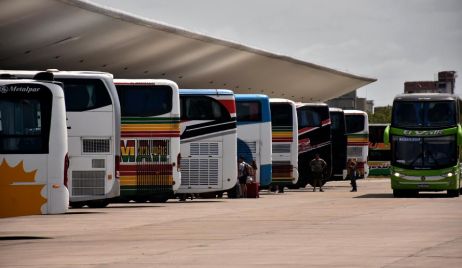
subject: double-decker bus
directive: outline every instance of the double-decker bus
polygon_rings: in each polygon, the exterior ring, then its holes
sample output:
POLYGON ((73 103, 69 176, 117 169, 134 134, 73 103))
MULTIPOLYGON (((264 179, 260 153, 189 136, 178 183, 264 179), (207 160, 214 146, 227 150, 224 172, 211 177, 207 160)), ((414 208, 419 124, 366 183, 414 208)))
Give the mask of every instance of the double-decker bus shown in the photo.
POLYGON ((438 94, 406 94, 396 96, 393 103, 391 126, 385 130, 385 141, 391 143, 391 186, 395 197, 400 197, 424 191, 447 191, 448 196, 457 197, 460 193, 461 182, 460 177, 460 166, 462 137, 461 116, 461 101, 457 96, 448 94, 438 94))
POLYGON ((222 89, 180 89, 181 115, 180 133, 182 158, 181 163, 181 185, 177 193, 184 201, 184 195, 200 193, 215 193, 219 195, 235 186, 237 181, 236 107, 233 91, 222 89))
POLYGON ((179 121, 180 111, 178 87, 173 81, 160 79, 114 79, 119 97, 122 110, 122 136, 119 149, 121 153, 121 201, 128 201, 133 200, 137 202, 166 202, 180 187, 180 132, 179 121))
POLYGON ((275 98, 271 98, 270 101, 272 135, 272 186, 278 186, 280 192, 283 192, 284 187, 296 184, 299 178, 298 167, 298 129, 297 112, 295 104, 293 101, 287 99, 275 98))
POLYGON ((323 182, 330 179, 332 171, 332 154, 331 131, 331 122, 329 112, 329 107, 324 103, 297 103, 298 131, 298 159, 300 175, 297 185, 299 187, 305 187, 309 182, 312 186, 311 172, 309 162, 314 159, 316 154, 319 154, 321 158, 325 160, 327 164, 324 174, 324 178, 323 182))
POLYGON ((369 151, 368 156, 369 176, 390 176, 390 163, 391 157, 389 144, 385 144, 384 139, 384 134, 385 128, 389 125, 385 124, 369 124, 369 151))
POLYGON ((339 108, 329 108, 330 117, 331 121, 331 131, 332 153, 332 180, 343 180, 346 176, 347 149, 347 138, 346 131, 345 116, 343 110, 339 108))
MULTIPOLYGON (((82 71, 60 71, 52 69, 46 73, 52 73, 55 81, 63 82, 64 95, 66 104, 66 108, 69 157, 70 162, 69 171, 69 181, 70 205, 75 208, 87 205, 91 207, 103 207, 107 205, 110 199, 119 196, 120 192, 119 170, 120 116, 120 106, 118 96, 113 81, 112 74, 102 72, 82 71)), ((21 78, 32 78, 37 74, 46 72, 32 71, 0 71, 6 73, 10 73, 21 78)))
POLYGON ((64 93, 59 83, 30 80, 19 80, 11 79, 0 79, 0 217, 8 217, 39 214, 51 214, 66 213, 69 203, 69 193, 67 188, 68 148, 64 93))
POLYGON ((250 164, 254 161, 257 165, 256 176, 256 182, 262 187, 268 187, 272 181, 271 151, 272 147, 271 124, 271 116, 270 105, 268 96, 259 94, 236 94, 237 128, 237 136, 238 156, 243 156, 245 161, 250 164))
POLYGON ((346 126, 347 138, 347 159, 355 159, 357 163, 358 178, 367 178, 368 174, 368 164, 367 166, 368 153, 369 137, 368 116, 366 112, 358 110, 344 110, 346 126))

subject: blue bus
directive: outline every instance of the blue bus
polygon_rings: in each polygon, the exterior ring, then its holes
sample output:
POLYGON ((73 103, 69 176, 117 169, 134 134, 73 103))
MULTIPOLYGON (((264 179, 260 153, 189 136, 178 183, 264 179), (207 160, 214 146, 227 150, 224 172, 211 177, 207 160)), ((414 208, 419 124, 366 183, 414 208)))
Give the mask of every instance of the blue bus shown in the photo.
POLYGON ((235 94, 236 103, 237 123, 237 151, 239 156, 243 156, 246 162, 250 164, 254 161, 257 167, 256 174, 256 182, 262 187, 266 187, 270 185, 272 181, 272 141, 271 114, 270 105, 268 96, 260 94, 235 94))

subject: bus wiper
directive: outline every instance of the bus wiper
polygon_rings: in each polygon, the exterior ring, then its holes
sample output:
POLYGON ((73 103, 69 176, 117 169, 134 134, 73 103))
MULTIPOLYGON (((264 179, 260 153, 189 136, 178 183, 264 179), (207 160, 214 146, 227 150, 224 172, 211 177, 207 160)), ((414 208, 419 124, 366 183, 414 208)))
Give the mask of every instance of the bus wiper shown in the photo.
POLYGON ((423 157, 423 152, 421 152, 411 163, 410 165, 414 165, 414 164, 419 158, 423 157))

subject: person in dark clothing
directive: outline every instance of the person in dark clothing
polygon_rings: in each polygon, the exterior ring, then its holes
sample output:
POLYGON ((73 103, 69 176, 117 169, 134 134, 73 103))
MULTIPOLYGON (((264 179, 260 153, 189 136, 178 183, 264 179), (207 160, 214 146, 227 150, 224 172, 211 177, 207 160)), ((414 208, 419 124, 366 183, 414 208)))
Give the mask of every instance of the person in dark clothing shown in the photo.
POLYGON ((316 190, 316 185, 320 184, 319 185, 319 188, 320 192, 323 192, 322 185, 322 181, 324 169, 326 168, 327 164, 320 156, 319 154, 316 154, 314 160, 313 158, 310 162, 310 168, 313 180, 313 192, 317 191, 316 190))
POLYGON ((347 164, 347 175, 350 180, 350 185, 351 183, 352 188, 351 192, 356 192, 357 190, 357 186, 356 182, 357 176, 357 163, 355 159, 348 159, 347 164))

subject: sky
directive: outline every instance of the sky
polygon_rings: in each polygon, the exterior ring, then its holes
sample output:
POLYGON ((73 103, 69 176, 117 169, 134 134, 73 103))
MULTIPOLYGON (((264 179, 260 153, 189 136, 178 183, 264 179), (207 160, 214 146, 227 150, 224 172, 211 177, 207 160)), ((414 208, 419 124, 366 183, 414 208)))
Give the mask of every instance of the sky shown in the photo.
MULTIPOLYGON (((359 96, 374 100, 376 106, 390 105, 395 95, 403 92, 404 81, 428 81, 437 80, 438 71, 456 71, 462 80, 462 0, 456 0, 312 0, 238 0, 228 1, 206 0, 92 0, 92 2, 120 10, 173 26, 281 54, 349 73, 378 79, 379 80, 358 90, 359 96)), ((456 94, 462 94, 462 82, 456 80, 456 94)))

